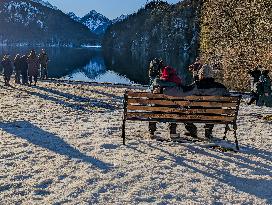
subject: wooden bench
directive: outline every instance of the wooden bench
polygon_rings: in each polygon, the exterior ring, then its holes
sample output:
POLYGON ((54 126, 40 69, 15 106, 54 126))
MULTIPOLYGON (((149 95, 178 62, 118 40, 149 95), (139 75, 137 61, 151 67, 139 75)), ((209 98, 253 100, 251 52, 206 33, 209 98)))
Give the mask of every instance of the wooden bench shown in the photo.
POLYGON ((194 123, 217 124, 226 124, 224 140, 226 139, 226 136, 229 129, 229 125, 233 125, 235 141, 237 150, 239 150, 237 135, 237 122, 236 124, 241 98, 241 96, 237 97, 208 96, 195 96, 177 97, 160 94, 156 94, 145 92, 137 92, 127 91, 124 96, 124 110, 122 132, 123 143, 125 146, 125 128, 127 120, 134 121, 141 121, 179 123, 194 123))

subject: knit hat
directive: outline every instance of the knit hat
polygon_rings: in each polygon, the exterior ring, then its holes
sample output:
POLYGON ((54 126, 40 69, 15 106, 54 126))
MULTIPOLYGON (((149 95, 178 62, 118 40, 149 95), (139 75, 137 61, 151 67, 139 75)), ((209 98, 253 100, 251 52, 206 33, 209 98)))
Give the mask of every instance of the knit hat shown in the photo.
POLYGON ((198 75, 201 79, 201 76, 205 78, 213 78, 214 76, 213 70, 212 70, 211 66, 207 65, 209 64, 204 64, 200 70, 199 69, 198 75))

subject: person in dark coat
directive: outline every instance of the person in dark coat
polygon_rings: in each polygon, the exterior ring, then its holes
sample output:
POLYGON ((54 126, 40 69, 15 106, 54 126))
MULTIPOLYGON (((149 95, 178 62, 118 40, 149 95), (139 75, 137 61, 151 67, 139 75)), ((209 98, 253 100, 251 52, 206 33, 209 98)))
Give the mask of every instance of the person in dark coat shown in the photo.
POLYGON ((263 105, 268 107, 272 107, 272 95, 271 84, 271 80, 269 76, 269 70, 263 70, 259 80, 259 86, 258 86, 260 91, 258 92, 259 96, 259 100, 258 104, 259 106, 263 106, 263 105))
POLYGON ((31 86, 33 81, 33 77, 34 79, 34 85, 36 86, 39 73, 39 60, 36 54, 35 50, 32 50, 29 55, 27 60, 28 64, 28 70, 29 82, 31 86))
POLYGON ((13 72, 13 67, 11 59, 10 61, 10 57, 11 56, 8 55, 4 56, 4 57, 1 63, 2 66, 4 71, 3 70, 4 76, 4 81, 6 86, 10 86, 10 79, 13 72))
POLYGON ((41 54, 39 56, 39 60, 41 67, 41 79, 48 79, 48 63, 49 59, 47 54, 45 50, 43 49, 42 48, 41 54))
POLYGON ((259 96, 258 91, 259 81, 261 74, 261 70, 262 68, 259 64, 258 66, 254 68, 255 69, 248 72, 248 73, 251 77, 250 84, 251 82, 251 90, 250 99, 248 103, 248 105, 250 105, 255 102, 256 102, 256 105, 260 104, 259 103, 259 96))
MULTIPOLYGON (((223 84, 216 82, 213 76, 213 71, 211 67, 206 64, 201 67, 201 68, 198 73, 198 80, 193 84, 188 86, 184 86, 181 88, 177 87, 169 88, 164 90, 164 94, 172 96, 176 96, 178 97, 194 95, 199 96, 229 96, 229 93, 227 89, 223 84)), ((185 123, 185 127, 187 131, 185 134, 190 136, 194 138, 197 138, 197 127, 192 123, 185 123)), ((212 124, 206 124, 204 128, 205 128, 205 136, 208 140, 212 138, 212 132, 214 125, 212 124)))
POLYGON ((15 82, 16 84, 20 84, 21 67, 20 59, 20 55, 18 53, 15 57, 14 61, 15 75, 15 82))
MULTIPOLYGON (((195 93, 195 95, 202 96, 200 95, 211 96, 229 96, 229 93, 227 89, 223 84, 216 82, 213 76, 213 72, 211 67, 207 64, 204 64, 198 73, 198 78, 199 80, 195 82, 196 84, 197 89, 195 93)), ((189 133, 185 133, 193 137, 197 137, 197 127, 192 123, 187 123, 186 122, 185 127, 189 133)), ((212 124, 205 124, 204 129, 205 127, 205 137, 208 139, 213 139, 212 132, 214 125, 212 124)))
POLYGON ((28 59, 26 55, 22 55, 24 56, 21 56, 20 61, 20 67, 22 78, 22 83, 23 85, 27 85, 28 83, 28 59))

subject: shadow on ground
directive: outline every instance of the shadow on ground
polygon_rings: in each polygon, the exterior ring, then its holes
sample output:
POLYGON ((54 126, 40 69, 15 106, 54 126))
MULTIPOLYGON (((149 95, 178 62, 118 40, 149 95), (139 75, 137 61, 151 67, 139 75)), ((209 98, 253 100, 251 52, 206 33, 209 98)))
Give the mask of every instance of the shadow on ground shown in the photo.
POLYGON ((20 88, 16 88, 19 90, 25 92, 30 95, 36 96, 45 100, 49 100, 57 104, 59 104, 69 108, 71 108, 77 111, 91 112, 93 110, 89 110, 88 107, 96 108, 100 108, 111 111, 116 110, 116 106, 110 103, 105 102, 105 101, 93 98, 91 98, 83 97, 71 94, 48 88, 40 87, 41 86, 36 86, 32 88, 37 88, 37 90, 40 90, 48 93, 49 94, 45 94, 38 92, 28 90, 27 87, 22 89, 20 88), (50 96, 50 94, 54 94, 56 96, 50 96), (62 98, 65 98, 69 101, 66 101, 62 98), (72 100, 73 102, 70 101, 72 100))
MULTIPOLYGON (((236 166, 236 168, 249 169, 252 175, 260 177, 263 176, 268 179, 253 179, 248 176, 242 177, 243 176, 242 172, 239 177, 225 169, 218 169, 216 165, 212 166, 208 163, 198 162, 200 161, 188 159, 182 156, 179 156, 168 151, 167 147, 160 147, 154 146, 154 143, 140 140, 140 143, 145 145, 149 147, 150 149, 154 149, 169 156, 172 161, 178 166, 186 167, 196 173, 202 174, 205 178, 209 178, 217 180, 222 183, 226 184, 233 187, 238 191, 250 194, 262 199, 266 200, 268 204, 272 204, 272 172, 271 157, 270 160, 266 157, 272 156, 272 152, 267 151, 245 146, 242 146, 242 149, 245 150, 247 155, 243 155, 227 153, 208 152, 206 148, 202 148, 196 145, 186 145, 190 152, 195 153, 201 154, 209 158, 213 158, 224 161, 236 166), (246 157, 249 155, 254 155, 254 158, 262 160, 260 161, 254 161, 246 157)), ((133 146, 127 145, 128 148, 137 150, 133 146)))
POLYGON ((85 155, 75 148, 63 140, 63 139, 56 135, 46 131, 34 125, 27 121, 17 121, 13 122, 0 122, 0 129, 6 132, 11 134, 15 137, 24 139, 33 144, 38 146, 69 158, 82 160, 84 162, 89 163, 100 169, 104 171, 108 171, 113 165, 109 164, 90 156, 85 155))

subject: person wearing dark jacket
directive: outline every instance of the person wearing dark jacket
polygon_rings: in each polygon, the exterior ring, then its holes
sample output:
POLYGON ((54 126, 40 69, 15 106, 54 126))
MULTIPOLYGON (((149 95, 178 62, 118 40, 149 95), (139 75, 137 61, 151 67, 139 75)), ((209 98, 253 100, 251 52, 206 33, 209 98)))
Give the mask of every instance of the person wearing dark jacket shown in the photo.
POLYGON ((15 57, 14 61, 15 75, 15 82, 16 84, 20 84, 21 67, 20 59, 20 55, 18 53, 15 57))
POLYGON ((23 85, 27 85, 28 83, 28 66, 27 57, 28 56, 25 55, 21 56, 20 61, 20 67, 22 78, 22 83, 23 85))
POLYGON ((271 80, 269 76, 269 70, 263 70, 259 80, 259 89, 260 91, 258 92, 259 98, 258 96, 259 100, 258 105, 260 106, 264 106, 263 105, 268 107, 272 107, 272 95, 271 84, 271 80))
POLYGON ((32 83, 32 79, 34 76, 34 85, 36 86, 37 81, 39 73, 39 60, 36 54, 35 50, 32 50, 29 55, 27 60, 28 64, 28 73, 30 86, 32 83))
POLYGON ((48 79, 48 63, 49 59, 47 54, 45 50, 43 48, 42 51, 40 55, 39 56, 39 60, 41 68, 41 79, 48 79))
POLYGON ((251 77, 251 94, 250 99, 248 103, 248 105, 250 105, 255 102, 256 102, 256 105, 258 105, 259 97, 258 91, 259 81, 261 74, 261 70, 259 69, 263 68, 259 65, 260 66, 255 67, 255 69, 248 72, 248 73, 251 77))
POLYGON ((4 56, 4 57, 1 63, 2 66, 4 71, 3 74, 4 72, 4 81, 6 86, 10 86, 10 79, 13 72, 13 67, 11 59, 10 61, 10 57, 11 56, 8 55, 4 56))
MULTIPOLYGON (((206 64, 205 65, 204 64, 200 70, 199 69, 198 76, 199 80, 195 82, 196 84, 196 91, 194 95, 202 96, 200 95, 207 96, 212 95, 219 96, 228 96, 229 94, 228 90, 227 89, 223 84, 216 82, 214 78, 213 77, 213 72, 210 66, 206 64)), ((197 137, 197 127, 192 123, 187 123, 186 122, 185 127, 189 133, 185 133, 195 138, 197 137)), ((205 128, 205 137, 208 139, 213 139, 212 132, 214 125, 212 124, 206 124, 204 128, 205 128)))

